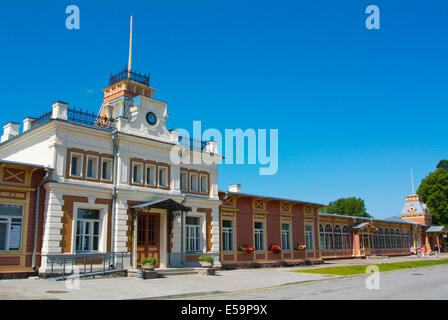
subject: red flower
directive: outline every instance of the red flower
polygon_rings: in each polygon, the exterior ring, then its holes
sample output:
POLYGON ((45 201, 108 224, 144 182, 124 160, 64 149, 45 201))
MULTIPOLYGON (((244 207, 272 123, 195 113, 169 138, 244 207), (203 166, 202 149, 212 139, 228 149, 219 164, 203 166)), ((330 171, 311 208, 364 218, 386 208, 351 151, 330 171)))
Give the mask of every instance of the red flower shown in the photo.
POLYGON ((296 247, 296 250, 305 250, 306 249, 306 245, 304 244, 299 243, 296 247))
POLYGON ((272 251, 276 253, 280 253, 281 251, 281 247, 279 245, 275 244, 271 246, 270 251, 272 251))
POLYGON ((250 253, 251 253, 255 250, 254 249, 253 247, 250 247, 246 245, 241 245, 243 246, 240 246, 239 250, 243 252, 250 253))

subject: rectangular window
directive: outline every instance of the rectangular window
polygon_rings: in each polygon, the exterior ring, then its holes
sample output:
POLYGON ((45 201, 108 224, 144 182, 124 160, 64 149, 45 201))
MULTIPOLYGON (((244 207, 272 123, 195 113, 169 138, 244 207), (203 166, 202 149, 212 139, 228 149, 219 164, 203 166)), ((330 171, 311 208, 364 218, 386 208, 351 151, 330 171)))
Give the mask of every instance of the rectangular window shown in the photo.
POLYGON ((100 214, 100 210, 82 209, 78 209, 77 221, 76 228, 76 252, 94 251, 98 251, 99 245, 100 214))
POLYGON ((208 193, 208 176, 206 175, 201 175, 200 178, 200 189, 201 193, 208 193))
POLYGON ((97 179, 98 175, 98 157, 87 155, 86 168, 86 177, 92 179, 97 179))
POLYGON ((161 187, 167 187, 168 185, 168 168, 166 167, 158 167, 158 186, 161 187))
POLYGON ((22 225, 23 205, 15 204, 4 204, 0 203, 0 251, 19 251, 21 247, 22 225))
POLYGON ((102 180, 112 181, 112 164, 113 163, 112 159, 103 158, 102 160, 101 175, 102 180))
POLYGON ((264 242, 264 223, 262 222, 255 222, 254 225, 255 246, 255 250, 258 251, 262 251, 265 249, 264 242))
POLYGON ((195 252, 200 251, 200 242, 201 238, 200 227, 200 218, 196 217, 186 217, 185 235, 186 247, 186 251, 189 252, 195 252))
POLYGON ((181 171, 180 180, 181 190, 186 191, 188 191, 188 172, 184 171, 181 171))
POLYGON ((234 250, 233 237, 233 221, 229 220, 223 220, 222 223, 222 240, 223 244, 222 245, 223 251, 232 251, 234 250))
POLYGON ((155 186, 156 184, 156 167, 153 165, 146 165, 146 185, 149 186, 155 186))
POLYGON ((281 233, 282 231, 282 249, 285 250, 291 250, 291 244, 290 229, 290 225, 288 224, 282 224, 281 229, 282 227, 281 233))
POLYGON ((70 175, 76 177, 80 177, 82 176, 83 164, 83 155, 81 154, 75 153, 71 153, 70 171, 70 175))
POLYGON ((198 174, 196 173, 190 173, 190 191, 197 192, 198 192, 198 174))
POLYGON ((310 225, 306 225, 305 228, 305 234, 306 248, 309 250, 314 250, 313 237, 313 227, 310 225))
POLYGON ((141 163, 133 163, 132 168, 132 182, 135 184, 143 184, 143 164, 141 163))

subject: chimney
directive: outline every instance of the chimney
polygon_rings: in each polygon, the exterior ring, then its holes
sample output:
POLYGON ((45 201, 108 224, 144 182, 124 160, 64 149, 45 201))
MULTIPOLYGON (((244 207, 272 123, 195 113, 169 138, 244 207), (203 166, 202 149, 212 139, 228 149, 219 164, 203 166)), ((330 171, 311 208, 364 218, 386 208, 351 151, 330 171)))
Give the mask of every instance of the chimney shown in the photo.
POLYGON ((19 135, 20 125, 19 123, 11 122, 10 122, 3 127, 4 131, 3 130, 3 135, 0 142, 2 143, 18 135, 19 135))
POLYGON ((26 117, 23 121, 23 132, 25 132, 31 129, 34 121, 35 121, 35 118, 30 117, 26 117))
POLYGON ((56 101, 52 106, 52 119, 55 119, 68 120, 68 104, 64 102, 60 101, 56 101))
POLYGON ((228 189, 229 189, 229 192, 240 193, 241 193, 241 185, 239 184, 233 184, 235 185, 230 185, 228 189))

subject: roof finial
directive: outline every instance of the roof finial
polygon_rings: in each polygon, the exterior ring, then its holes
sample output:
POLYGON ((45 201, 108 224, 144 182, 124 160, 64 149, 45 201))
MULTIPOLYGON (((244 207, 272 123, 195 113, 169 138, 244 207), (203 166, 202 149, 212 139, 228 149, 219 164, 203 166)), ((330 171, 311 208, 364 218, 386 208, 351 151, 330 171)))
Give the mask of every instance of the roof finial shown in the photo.
POLYGON ((132 78, 131 77, 132 63, 132 43, 133 25, 133 17, 131 14, 130 23, 130 36, 129 51, 128 68, 128 79, 132 78))
POLYGON ((412 189, 412 195, 414 195, 415 194, 414 187, 413 175, 412 168, 411 169, 411 175, 412 189))

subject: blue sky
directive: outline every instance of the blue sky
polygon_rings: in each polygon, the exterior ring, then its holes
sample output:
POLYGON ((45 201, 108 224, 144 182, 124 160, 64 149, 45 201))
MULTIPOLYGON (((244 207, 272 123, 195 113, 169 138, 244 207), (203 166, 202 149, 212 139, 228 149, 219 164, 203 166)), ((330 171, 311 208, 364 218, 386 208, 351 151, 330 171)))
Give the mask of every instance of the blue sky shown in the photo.
POLYGON ((12 2, 0 4, 0 35, 2 40, 0 89, 3 125, 10 121, 21 122, 25 116, 37 116, 49 110, 53 101, 62 100, 77 107, 97 112, 102 100, 102 88, 107 87, 109 74, 119 72, 127 64, 129 16, 134 15, 134 52, 133 65, 138 72, 151 72, 151 86, 157 89, 154 98, 168 102, 168 127, 191 129, 193 120, 202 120, 202 128, 233 129, 279 129, 279 172, 273 176, 258 176, 258 165, 221 165, 219 178, 220 188, 225 190, 229 184, 241 183, 243 192, 324 203, 343 197, 356 196, 364 199, 369 213, 379 218, 395 215, 401 211, 405 195, 411 193, 410 169, 413 168, 416 186, 444 158, 448 157, 446 121, 447 117, 447 1, 366 1, 358 0, 322 1, 255 1, 251 0, 225 1, 196 0, 184 1, 75 1, 21 1, 19 5, 12 2), (381 30, 365 29, 365 8, 371 4, 378 5, 381 15, 381 30), (79 5, 81 15, 81 30, 67 30, 65 8, 71 4, 79 5))

